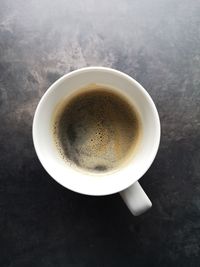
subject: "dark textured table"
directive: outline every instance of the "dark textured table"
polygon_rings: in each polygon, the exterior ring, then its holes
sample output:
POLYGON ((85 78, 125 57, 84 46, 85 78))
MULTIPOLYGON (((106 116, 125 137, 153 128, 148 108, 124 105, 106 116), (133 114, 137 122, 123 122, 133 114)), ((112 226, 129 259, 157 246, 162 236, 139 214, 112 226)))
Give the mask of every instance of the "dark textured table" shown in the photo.
POLYGON ((196 0, 142 0, 106 1, 88 0, 84 1, 76 0, 41 1, 37 0, 0 0, 0 175, 0 266, 4 267, 43 266, 41 267, 88 266, 106 267, 119 266, 127 267, 138 266, 200 266, 200 1, 196 0), (91 65, 108 66, 122 71, 130 75, 141 83, 151 95, 157 105, 161 120, 162 136, 159 152, 154 163, 148 172, 140 181, 153 203, 152 209, 140 217, 133 217, 117 194, 104 197, 90 197, 74 193, 60 186, 45 172, 38 160, 32 144, 32 120, 37 103, 50 84, 62 75, 78 68, 91 65))

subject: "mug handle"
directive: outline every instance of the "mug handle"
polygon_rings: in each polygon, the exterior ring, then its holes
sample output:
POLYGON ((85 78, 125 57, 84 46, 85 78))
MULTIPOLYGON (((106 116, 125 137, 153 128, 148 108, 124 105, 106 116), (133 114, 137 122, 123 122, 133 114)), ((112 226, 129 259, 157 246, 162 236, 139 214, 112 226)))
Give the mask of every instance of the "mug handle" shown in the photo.
POLYGON ((120 192, 120 194, 122 198, 133 215, 136 216, 140 215, 145 212, 149 209, 151 208, 152 204, 150 200, 140 185, 138 181, 135 182, 135 183, 126 189, 120 192))

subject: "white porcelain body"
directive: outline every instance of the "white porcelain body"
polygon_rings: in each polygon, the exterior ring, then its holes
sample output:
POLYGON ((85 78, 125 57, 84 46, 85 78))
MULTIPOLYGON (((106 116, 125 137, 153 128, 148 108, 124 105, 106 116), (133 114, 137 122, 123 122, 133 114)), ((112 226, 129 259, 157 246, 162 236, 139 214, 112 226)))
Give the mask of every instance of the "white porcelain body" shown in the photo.
MULTIPOLYGON (((77 70, 65 75, 55 82, 46 92, 41 99, 36 110, 33 122, 33 141, 37 155, 43 166, 50 175, 59 183, 65 187, 79 193, 90 195, 107 195, 122 191, 132 185, 141 178, 151 165, 156 155, 159 146, 160 136, 160 123, 158 113, 154 104, 151 98, 145 89, 136 81, 129 76, 116 70, 102 67, 90 67, 77 70), (136 154, 132 157, 128 164, 115 172, 103 175, 95 174, 90 174, 83 172, 71 167, 63 161, 56 149, 52 137, 51 126, 52 115, 58 103, 69 96, 77 90, 92 83, 106 85, 113 88, 130 99, 128 100, 133 103, 139 113, 142 125, 142 138, 136 154)), ((127 196, 122 192, 122 198, 126 201, 127 196)), ((135 199, 130 200, 135 202, 135 199)), ((150 201, 148 206, 151 206, 150 201)))

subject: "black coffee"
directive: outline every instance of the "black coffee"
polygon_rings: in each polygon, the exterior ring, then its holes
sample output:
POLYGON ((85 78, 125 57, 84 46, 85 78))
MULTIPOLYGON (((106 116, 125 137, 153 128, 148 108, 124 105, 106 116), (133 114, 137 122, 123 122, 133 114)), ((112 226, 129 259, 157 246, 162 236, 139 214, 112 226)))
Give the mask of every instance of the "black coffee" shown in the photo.
POLYGON ((55 142, 61 156, 68 162, 88 171, 102 172, 109 171, 119 168, 133 153, 139 141, 140 137, 141 128, 138 116, 136 111, 123 95, 114 92, 108 88, 102 88, 95 86, 93 87, 81 89, 69 99, 58 105, 53 118, 53 132, 55 142))

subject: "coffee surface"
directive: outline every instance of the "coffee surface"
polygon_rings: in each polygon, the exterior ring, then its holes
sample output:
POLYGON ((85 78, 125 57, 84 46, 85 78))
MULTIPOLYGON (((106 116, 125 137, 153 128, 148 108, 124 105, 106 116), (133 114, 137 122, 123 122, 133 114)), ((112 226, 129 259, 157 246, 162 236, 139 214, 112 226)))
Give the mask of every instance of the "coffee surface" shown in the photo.
POLYGON ((119 168, 132 154, 138 143, 141 130, 139 119, 135 109, 127 100, 124 96, 107 88, 95 88, 84 88, 63 103, 60 104, 56 110, 53 122, 53 129, 54 139, 59 152, 63 159, 85 170, 95 172, 104 172, 119 168))

